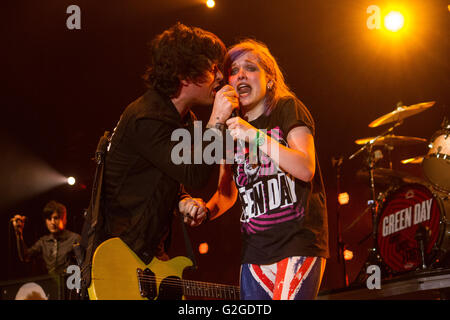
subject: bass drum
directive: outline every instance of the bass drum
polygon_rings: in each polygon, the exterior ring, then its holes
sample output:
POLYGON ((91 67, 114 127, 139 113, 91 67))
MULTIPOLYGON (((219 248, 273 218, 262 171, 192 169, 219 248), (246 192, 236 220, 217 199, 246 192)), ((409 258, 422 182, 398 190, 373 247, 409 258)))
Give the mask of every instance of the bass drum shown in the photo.
POLYGON ((422 252, 420 244, 423 243, 424 258, 427 268, 445 258, 450 247, 450 201, 446 195, 434 193, 423 184, 413 184, 406 184, 388 192, 381 204, 381 213, 378 217, 377 232, 377 240, 378 250, 383 261, 394 274, 414 270, 422 266, 422 252))
POLYGON ((422 166, 424 173, 428 180, 437 188, 444 192, 450 193, 450 130, 440 130, 434 134, 429 145, 430 149, 428 153, 423 159, 422 166))

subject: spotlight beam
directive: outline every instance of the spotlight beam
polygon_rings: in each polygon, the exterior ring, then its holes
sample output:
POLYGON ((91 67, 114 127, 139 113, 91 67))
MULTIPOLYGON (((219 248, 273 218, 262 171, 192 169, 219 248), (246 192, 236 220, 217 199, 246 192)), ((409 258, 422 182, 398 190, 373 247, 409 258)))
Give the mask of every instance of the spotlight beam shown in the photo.
POLYGON ((45 192, 60 185, 67 183, 67 178, 51 167, 44 161, 19 145, 9 141, 2 140, 0 143, 1 150, 6 150, 5 154, 0 158, 0 208, 10 206, 20 201, 32 198, 32 197, 45 192))

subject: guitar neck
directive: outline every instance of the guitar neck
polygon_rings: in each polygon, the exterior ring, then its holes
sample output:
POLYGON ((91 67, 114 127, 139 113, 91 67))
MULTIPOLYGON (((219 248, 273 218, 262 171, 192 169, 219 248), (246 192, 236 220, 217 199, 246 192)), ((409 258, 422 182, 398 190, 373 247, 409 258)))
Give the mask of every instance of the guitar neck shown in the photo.
POLYGON ((237 286, 226 285, 203 282, 191 280, 186 280, 182 279, 183 289, 183 294, 189 296, 203 297, 219 299, 226 300, 240 300, 240 288, 237 286))

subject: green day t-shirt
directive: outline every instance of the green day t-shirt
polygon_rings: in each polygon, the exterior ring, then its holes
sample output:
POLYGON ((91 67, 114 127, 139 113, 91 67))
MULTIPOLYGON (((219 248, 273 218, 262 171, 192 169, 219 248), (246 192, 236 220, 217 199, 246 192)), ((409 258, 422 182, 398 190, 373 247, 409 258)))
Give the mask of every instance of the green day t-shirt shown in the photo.
MULTIPOLYGON (((315 175, 312 181, 307 183, 295 178, 290 174, 280 169, 277 164, 264 154, 260 152, 258 162, 253 156, 249 159, 249 147, 238 143, 233 166, 233 176, 238 190, 242 211, 240 220, 243 242, 241 263, 270 264, 291 256, 318 256, 329 257, 326 199, 321 173, 317 157, 315 175)), ((315 130, 313 119, 306 107, 297 99, 291 98, 282 98, 270 115, 262 115, 250 124, 266 133, 281 144, 288 147, 287 136, 290 130, 297 126, 307 126, 313 135, 315 130)), ((255 150, 250 143, 251 152, 255 150)))

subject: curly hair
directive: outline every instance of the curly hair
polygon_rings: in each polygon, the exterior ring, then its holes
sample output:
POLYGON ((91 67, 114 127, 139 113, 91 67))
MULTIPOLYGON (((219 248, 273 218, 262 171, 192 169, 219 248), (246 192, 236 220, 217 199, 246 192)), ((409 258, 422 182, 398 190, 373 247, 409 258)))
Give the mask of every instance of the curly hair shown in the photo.
POLYGON ((161 93, 172 98, 179 91, 180 85, 180 80, 188 80, 196 82, 203 82, 206 71, 211 68, 212 63, 217 63, 220 69, 224 57, 226 53, 226 47, 218 37, 212 33, 196 27, 189 27, 179 22, 159 35, 150 42, 150 61, 143 79, 148 87, 152 87, 161 93))

